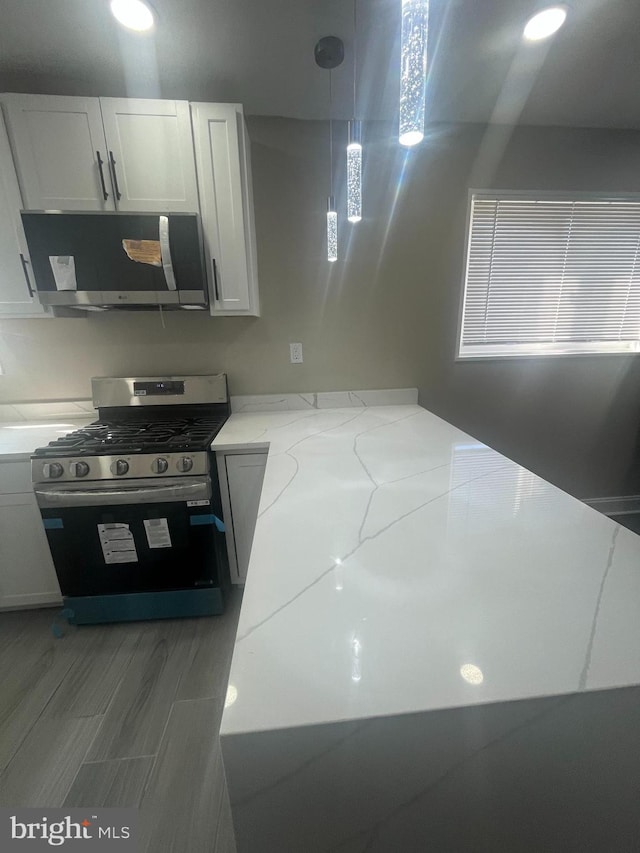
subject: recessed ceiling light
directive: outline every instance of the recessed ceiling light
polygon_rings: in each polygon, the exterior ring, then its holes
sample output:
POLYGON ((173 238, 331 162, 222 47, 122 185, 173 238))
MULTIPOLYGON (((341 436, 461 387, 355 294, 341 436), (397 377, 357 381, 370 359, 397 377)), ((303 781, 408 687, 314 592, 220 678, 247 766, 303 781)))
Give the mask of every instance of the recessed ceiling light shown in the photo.
POLYGON ((475 685, 481 684, 483 682, 484 678, 483 674, 480 668, 472 664, 464 664, 460 669, 460 673, 463 679, 469 683, 475 685))
POLYGON ((531 17, 526 24, 523 33, 523 37, 527 40, 532 41, 536 41, 544 39, 555 33, 563 24, 567 16, 567 6, 557 5, 542 10, 531 17))
POLYGON ((119 23, 129 29, 139 32, 150 30, 154 24, 154 16, 152 10, 146 3, 141 0, 111 0, 110 7, 112 13, 119 23))

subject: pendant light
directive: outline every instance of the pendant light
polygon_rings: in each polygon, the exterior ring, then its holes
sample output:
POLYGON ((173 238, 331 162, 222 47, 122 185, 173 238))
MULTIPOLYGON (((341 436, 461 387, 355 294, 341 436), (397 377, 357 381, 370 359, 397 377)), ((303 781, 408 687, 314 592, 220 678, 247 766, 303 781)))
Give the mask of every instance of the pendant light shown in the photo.
POLYGON ((327 261, 332 262, 337 261, 338 257, 337 223, 338 217, 335 207, 335 199, 333 195, 329 195, 327 206, 327 261))
POLYGON ((342 63, 344 56, 344 45, 341 39, 331 36, 322 38, 316 45, 314 52, 315 60, 319 67, 329 70, 329 142, 330 164, 329 194, 327 202, 327 219, 326 223, 327 239, 327 260, 332 263, 338 260, 338 218, 333 191, 333 127, 332 104, 332 82, 331 71, 342 63))
POLYGON ((332 262, 337 261, 337 214, 334 195, 333 194, 333 138, 332 115, 332 71, 329 69, 329 137, 330 159, 330 193, 328 197, 327 210, 327 261, 332 262))
POLYGON ((429 0, 402 0, 401 57, 399 144, 409 147, 421 142, 424 137, 425 109, 425 91, 427 67, 427 49, 429 0))
POLYGON ((353 118, 349 123, 347 153, 347 219, 352 223, 358 223, 362 217, 362 147, 361 122, 357 120, 356 92, 357 80, 357 0, 353 0, 354 4, 353 49, 353 118))

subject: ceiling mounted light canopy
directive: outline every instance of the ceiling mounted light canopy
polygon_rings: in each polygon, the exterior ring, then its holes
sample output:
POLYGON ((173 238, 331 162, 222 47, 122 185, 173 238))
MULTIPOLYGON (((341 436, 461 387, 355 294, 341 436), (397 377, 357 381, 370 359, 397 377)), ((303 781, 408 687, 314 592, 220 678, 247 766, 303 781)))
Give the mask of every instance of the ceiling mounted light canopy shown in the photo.
POLYGON ((561 5, 555 5, 541 10, 534 14, 527 22, 523 31, 523 36, 525 40, 532 41, 538 41, 547 38, 555 33, 563 24, 567 16, 567 6, 563 4, 561 5))
POLYGON ((155 21, 154 13, 148 4, 140 0, 111 0, 110 7, 112 13, 118 22, 128 29, 138 32, 142 32, 147 31, 153 28, 155 21))
POLYGON ((429 4, 428 0, 402 0, 401 56, 399 143, 408 147, 420 143, 424 137, 425 109, 425 95, 427 64, 427 48, 429 4))

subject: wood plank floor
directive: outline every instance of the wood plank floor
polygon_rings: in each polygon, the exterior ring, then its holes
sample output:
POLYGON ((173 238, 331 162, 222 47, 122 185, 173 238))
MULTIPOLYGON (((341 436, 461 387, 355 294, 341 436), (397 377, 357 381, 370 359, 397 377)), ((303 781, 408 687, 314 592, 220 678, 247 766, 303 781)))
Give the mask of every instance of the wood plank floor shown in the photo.
POLYGON ((0 613, 0 806, 138 807, 142 837, 139 853, 236 853, 219 743, 219 729, 242 592, 236 588, 231 594, 224 614, 218 617, 65 628, 63 639, 55 640, 50 629, 56 611, 49 609, 0 613))

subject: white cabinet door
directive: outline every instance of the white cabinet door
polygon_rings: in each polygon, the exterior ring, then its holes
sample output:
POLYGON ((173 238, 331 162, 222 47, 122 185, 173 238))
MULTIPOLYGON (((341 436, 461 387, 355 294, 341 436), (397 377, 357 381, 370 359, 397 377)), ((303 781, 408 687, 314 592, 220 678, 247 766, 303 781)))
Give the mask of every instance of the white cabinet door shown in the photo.
POLYGON ((9 94, 2 97, 25 207, 34 210, 46 209, 69 210, 114 210, 114 199, 108 175, 107 154, 99 101, 93 98, 9 94))
POLYGON ((13 607, 36 606, 61 602, 61 594, 42 521, 33 493, 23 494, 0 495, 0 609, 13 607))
POLYGON ((225 508, 223 476, 220 481, 223 492, 223 509, 225 509, 225 524, 227 528, 227 540, 230 557, 232 581, 243 584, 246 577, 251 551, 267 457, 267 452, 255 453, 225 454, 223 458, 226 475, 226 486, 228 494, 228 504, 225 508))
POLYGON ((191 104, 200 201, 210 288, 212 315, 259 315, 252 191, 248 140, 241 105, 233 104, 191 104))
POLYGON ((189 107, 187 101, 102 98, 100 102, 106 138, 111 176, 116 193, 118 210, 138 212, 197 212, 199 208, 195 165, 189 107))
POLYGON ((26 317, 35 316, 49 316, 35 295, 33 278, 26 247, 26 243, 20 217, 22 202, 3 118, 0 112, 0 316, 26 317))

